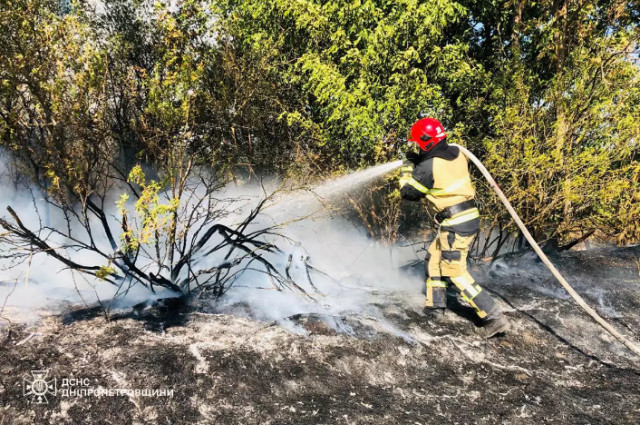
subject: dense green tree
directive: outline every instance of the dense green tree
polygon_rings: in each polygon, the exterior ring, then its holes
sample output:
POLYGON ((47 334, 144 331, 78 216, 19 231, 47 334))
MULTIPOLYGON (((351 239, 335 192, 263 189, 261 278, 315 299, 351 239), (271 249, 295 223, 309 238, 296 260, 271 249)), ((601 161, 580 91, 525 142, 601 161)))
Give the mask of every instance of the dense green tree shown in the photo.
POLYGON ((554 237, 566 238, 594 231, 607 238, 616 237, 620 242, 638 240, 638 224, 640 217, 640 195, 638 191, 640 116, 638 97, 640 82, 637 59, 639 28, 639 6, 624 2, 555 1, 538 3, 518 2, 511 8, 477 9, 483 2, 469 5, 476 10, 477 25, 486 37, 476 37, 475 57, 489 73, 486 102, 482 111, 485 123, 480 130, 469 135, 473 147, 484 153, 487 163, 539 238, 554 237))
MULTIPOLYGON (((225 184, 227 166, 237 153, 220 148, 208 122, 217 104, 205 82, 211 62, 216 57, 209 12, 200 2, 185 0, 176 9, 159 3, 142 10, 127 6, 145 7, 143 3, 107 5, 106 16, 96 16, 78 7, 71 13, 60 13, 58 1, 16 0, 10 9, 0 11, 0 138, 3 147, 10 150, 20 171, 49 193, 44 206, 56 212, 53 224, 42 218, 27 223, 24 212, 7 206, 8 217, 0 217, 2 256, 16 263, 30 260, 33 254, 44 253, 73 271, 107 281, 126 293, 133 284, 166 288, 185 294, 197 289, 209 289, 221 296, 245 269, 263 271, 273 278, 274 289, 300 288, 265 256, 277 251, 275 227, 246 230, 270 198, 263 199, 235 225, 221 222, 232 212, 239 217, 244 210, 238 199, 217 199, 219 189, 225 184), (138 36, 131 28, 144 29, 138 36), (125 151, 134 151, 130 159, 125 151)), ((39 215, 41 191, 30 191, 39 215)))
MULTIPOLYGON (((548 1, 538 2, 484 1, 302 1, 282 0, 266 3, 250 0, 220 1, 226 25, 237 43, 269 51, 271 66, 299 90, 306 102, 302 110, 296 103, 283 116, 309 130, 312 147, 341 165, 357 165, 385 158, 390 142, 402 140, 420 110, 435 115, 447 125, 453 141, 464 141, 486 161, 538 238, 567 238, 595 230, 605 237, 616 237, 621 241, 638 240, 638 128, 638 6, 624 1, 548 1)), ((505 225, 509 222, 486 189, 480 188, 487 211, 505 225)))
POLYGON ((305 97, 303 109, 292 109, 282 115, 290 123, 298 123, 310 132, 308 136, 325 157, 348 166, 365 164, 385 157, 389 142, 395 142, 404 138, 407 127, 422 110, 449 118, 453 106, 446 94, 450 89, 462 95, 479 75, 469 63, 467 52, 468 45, 455 37, 448 37, 447 30, 452 24, 465 19, 465 9, 458 3, 451 1, 426 2, 412 1, 301 1, 281 0, 268 3, 250 0, 221 2, 227 23, 237 41, 258 50, 269 50, 273 65, 284 79, 296 87, 305 97))
MULTIPOLYGON (((108 0, 97 14, 85 3, 73 4, 70 13, 60 13, 59 1, 11 0, 0 12, 0 141, 13 152, 32 177, 60 197, 75 193, 82 198, 109 184, 106 177, 118 169, 122 180, 139 160, 150 165, 146 174, 178 183, 190 164, 206 164, 231 173, 241 169, 268 170, 305 176, 362 166, 394 157, 401 149, 409 127, 421 110, 444 121, 452 141, 465 143, 485 161, 539 239, 566 239, 593 231, 621 242, 640 241, 638 138, 640 131, 640 72, 638 66, 640 5, 618 0, 546 0, 539 2, 492 0, 277 0, 266 2, 255 0, 181 1, 108 0)), ((487 218, 507 227, 509 221, 483 183, 478 183, 487 218)))
POLYGON ((77 196, 83 198, 99 187, 104 189, 107 164, 114 154, 115 148, 104 106, 107 98, 105 90, 106 56, 96 44, 92 32, 76 15, 58 16, 58 1, 37 2, 26 0, 10 1, 10 8, 0 13, 0 135, 3 146, 10 149, 18 159, 21 167, 36 182, 62 199, 77 196))

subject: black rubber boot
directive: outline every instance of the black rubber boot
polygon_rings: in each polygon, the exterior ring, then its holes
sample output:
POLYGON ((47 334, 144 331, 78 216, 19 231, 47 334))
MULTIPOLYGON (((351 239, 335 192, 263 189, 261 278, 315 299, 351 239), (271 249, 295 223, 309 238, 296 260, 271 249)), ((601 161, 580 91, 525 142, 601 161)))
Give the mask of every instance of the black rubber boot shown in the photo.
POLYGON ((445 308, 424 307, 423 312, 425 316, 429 321, 438 322, 443 321, 445 316, 445 308))
POLYGON ((476 328, 476 333, 486 339, 490 338, 496 335, 502 333, 506 333, 510 329, 511 325, 509 321, 506 316, 500 312, 496 312, 489 315, 483 321, 483 326, 479 328, 476 328))

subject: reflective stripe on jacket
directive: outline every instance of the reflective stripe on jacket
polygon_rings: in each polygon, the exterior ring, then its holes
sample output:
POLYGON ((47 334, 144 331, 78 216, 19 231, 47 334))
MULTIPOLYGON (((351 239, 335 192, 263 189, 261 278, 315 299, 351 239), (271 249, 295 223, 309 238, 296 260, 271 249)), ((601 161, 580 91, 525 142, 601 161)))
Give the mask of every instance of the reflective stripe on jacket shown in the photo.
MULTIPOLYGON (((410 177, 406 173, 402 180, 401 196, 405 199, 415 201, 426 198, 432 206, 435 214, 446 208, 474 198, 475 194, 471 181, 466 157, 455 147, 447 146, 443 155, 428 157, 415 165, 410 177)), ((461 234, 470 234, 477 230, 479 222, 479 214, 477 208, 473 208, 455 215, 441 223, 443 230, 447 228, 461 234)))

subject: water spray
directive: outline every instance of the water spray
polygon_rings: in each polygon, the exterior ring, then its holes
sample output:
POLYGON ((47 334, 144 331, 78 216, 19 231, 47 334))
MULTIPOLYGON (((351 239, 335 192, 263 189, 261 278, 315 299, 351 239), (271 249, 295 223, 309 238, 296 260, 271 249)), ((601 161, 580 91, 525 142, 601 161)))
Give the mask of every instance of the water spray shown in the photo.
POLYGON ((465 148, 456 144, 449 144, 460 149, 465 155, 469 159, 476 165, 486 179, 491 185, 498 196, 503 203, 525 237, 536 253, 558 281, 582 309, 584 310, 598 323, 608 332, 636 354, 640 356, 640 347, 635 343, 620 333, 591 307, 583 299, 571 286, 552 263, 536 242, 514 209, 509 201, 491 175, 478 158, 465 148))
POLYGON ((316 187, 314 191, 319 197, 333 197, 339 194, 347 193, 367 182, 371 180, 384 175, 402 166, 404 160, 397 160, 390 162, 375 166, 339 177, 324 183, 316 187))

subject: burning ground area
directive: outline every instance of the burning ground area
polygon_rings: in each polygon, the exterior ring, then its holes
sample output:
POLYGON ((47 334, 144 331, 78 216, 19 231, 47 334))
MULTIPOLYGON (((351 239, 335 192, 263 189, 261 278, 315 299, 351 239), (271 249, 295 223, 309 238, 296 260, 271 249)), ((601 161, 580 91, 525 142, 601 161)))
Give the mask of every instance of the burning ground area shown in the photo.
MULTIPOLYGON (((512 334, 484 341, 476 335, 466 309, 451 299, 452 309, 441 323, 430 323, 421 314, 420 277, 416 276, 416 295, 408 298, 385 294, 373 308, 380 314, 346 312, 342 315, 301 314, 290 317, 287 321, 267 323, 234 314, 212 313, 203 300, 185 305, 161 305, 125 313, 107 322, 97 309, 77 310, 43 319, 35 324, 2 327, 0 354, 0 424, 60 423, 151 424, 432 424, 436 423, 481 424, 597 423, 640 424, 640 360, 598 326, 568 298, 539 263, 526 254, 475 266, 472 273, 499 299, 514 325, 512 334), (49 383, 49 388, 35 385, 38 377, 49 383)), ((639 247, 566 253, 553 259, 580 293, 619 329, 639 341, 640 280, 638 274, 639 247)))

